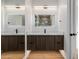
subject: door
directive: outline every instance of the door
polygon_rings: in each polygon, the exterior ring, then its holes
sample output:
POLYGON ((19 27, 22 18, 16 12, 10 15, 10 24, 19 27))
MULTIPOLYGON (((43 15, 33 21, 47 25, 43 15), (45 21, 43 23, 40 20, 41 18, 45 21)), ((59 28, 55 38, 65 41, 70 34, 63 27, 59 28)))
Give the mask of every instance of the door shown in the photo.
POLYGON ((71 59, 73 59, 76 51, 77 49, 76 45, 77 46, 76 44, 78 39, 78 34, 77 36, 78 32, 78 26, 79 28, 78 24, 78 20, 77 17, 78 19, 77 15, 78 11, 77 13, 77 0, 72 0, 71 3, 71 34, 72 32, 71 39, 71 59))

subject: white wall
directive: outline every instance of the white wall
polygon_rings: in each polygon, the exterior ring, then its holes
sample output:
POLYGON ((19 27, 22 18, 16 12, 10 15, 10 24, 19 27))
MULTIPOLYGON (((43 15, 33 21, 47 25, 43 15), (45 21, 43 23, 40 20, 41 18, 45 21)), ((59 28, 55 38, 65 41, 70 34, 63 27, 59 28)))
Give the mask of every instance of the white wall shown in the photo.
MULTIPOLYGON (((2 29, 1 27, 2 31, 1 30, 2 33, 0 34, 5 35, 16 35, 16 30, 17 28, 19 33, 17 34, 22 35, 23 34, 24 36, 25 31, 25 27, 23 26, 18 26, 14 25, 16 26, 12 25, 8 25, 8 16, 11 15, 25 15, 25 10, 18 10, 14 8, 12 9, 11 7, 7 7, 1 6, 3 7, 2 12, 2 17, 4 18, 1 19, 2 23, 1 22, 2 26, 1 24, 2 29)), ((5 6, 6 6, 6 5, 5 4, 5 6)), ((11 6, 11 5, 10 4, 10 6, 11 6)))
MULTIPOLYGON (((10 8, 4 8, 5 13, 4 13, 5 14, 3 18, 6 18, 4 19, 4 22, 2 18, 2 23, 3 23, 2 27, 4 27, 4 28, 2 28, 2 34, 16 34, 15 31, 17 27, 19 29, 19 32, 21 32, 21 33, 23 32, 24 33, 25 30, 24 30, 24 27, 21 26, 18 27, 18 26, 10 26, 7 24, 7 17, 8 17, 8 15, 22 15, 22 14, 25 14, 25 13, 28 14, 28 15, 26 15, 26 18, 28 17, 29 14, 30 17, 29 17, 29 20, 28 19, 26 19, 26 25, 28 26, 26 27, 27 29, 26 30, 28 33, 41 33, 41 34, 44 34, 44 29, 46 29, 46 31, 48 35, 49 33, 60 33, 60 34, 63 33, 63 27, 62 24, 63 24, 63 20, 62 23, 59 23, 59 20, 58 20, 58 5, 56 4, 56 5, 54 5, 55 8, 54 8, 54 10, 46 10, 45 12, 44 10, 40 10, 38 9, 38 10, 34 10, 34 9, 32 9, 33 6, 30 7, 28 7, 28 9, 26 8, 27 10, 29 10, 29 11, 26 12, 24 10, 18 10, 14 8, 14 9, 11 8, 11 6, 9 6, 10 8), (53 25, 52 26, 46 26, 45 28, 44 26, 40 26, 40 27, 35 27, 35 23, 34 23, 35 22, 35 19, 34 19, 34 14, 40 14, 43 15, 43 14, 47 14, 47 15, 55 15, 55 20, 52 21, 52 23, 53 25), (60 27, 58 25, 60 25, 60 27), (28 12, 30 12, 28 13, 28 12), (22 30, 23 29, 23 31, 22 30), (31 9, 31 10, 30 10, 31 9), (20 31, 21 30, 21 31, 20 31)), ((7 5, 6 5, 7 6, 7 5)))
MULTIPOLYGON (((44 29, 46 29, 47 33, 51 33, 58 32, 58 25, 57 12, 57 6, 54 7, 56 7, 55 10, 47 10, 49 9, 45 10, 42 10, 38 7, 40 6, 36 6, 40 9, 33 9, 33 14, 32 27, 32 33, 44 33, 44 29), (55 15, 55 19, 52 19, 52 25, 50 26, 36 26, 35 28, 35 20, 34 16, 36 15, 53 15, 51 16, 55 15)), ((48 8, 49 8, 49 7, 48 6, 48 8)))
POLYGON ((1 12, 2 10, 1 15, 1 33, 5 32, 4 31, 4 17, 5 19, 4 14, 4 6, 2 4, 1 8, 1 12))
POLYGON ((59 6, 58 19, 62 21, 58 23, 60 24, 59 25, 60 31, 64 31, 64 50, 66 54, 66 59, 70 59, 71 58, 70 53, 71 53, 70 50, 70 35, 69 37, 70 31, 70 21, 69 16, 70 18, 69 14, 70 16, 69 12, 70 12, 68 8, 69 8, 69 1, 71 0, 59 0, 59 6), (67 6, 67 4, 68 4, 68 5, 67 6))
MULTIPOLYGON (((30 8, 31 10, 28 11, 29 12, 30 19, 29 20, 28 19, 26 19, 27 20, 26 23, 28 26, 27 26, 27 32, 28 32, 28 34, 35 34, 36 33, 36 34, 44 34, 44 29, 46 29, 46 34, 48 34, 51 33, 52 34, 52 33, 54 34, 54 33, 60 33, 61 34, 63 33, 63 30, 60 31, 58 24, 59 25, 58 22, 60 22, 58 21, 58 10, 57 9, 58 9, 58 5, 54 5, 53 8, 51 8, 50 10, 48 9, 46 10, 38 8, 41 6, 33 6, 31 5, 31 7, 30 8), (52 20, 52 26, 38 26, 38 27, 35 27, 35 18, 34 17, 35 15, 55 15, 55 19, 54 20, 52 20), (35 10, 34 7, 38 7, 35 10), (53 9, 52 11, 51 9, 53 9), (29 11, 30 11, 30 12, 29 11)), ((47 7, 49 8, 50 6, 47 7)), ((28 13, 27 13, 28 14, 28 13)))
POLYGON ((2 1, 1 12, 2 10, 1 15, 1 34, 4 34, 6 30, 6 19, 5 21, 6 17, 6 9, 4 8, 5 4, 4 6, 4 1, 2 1))

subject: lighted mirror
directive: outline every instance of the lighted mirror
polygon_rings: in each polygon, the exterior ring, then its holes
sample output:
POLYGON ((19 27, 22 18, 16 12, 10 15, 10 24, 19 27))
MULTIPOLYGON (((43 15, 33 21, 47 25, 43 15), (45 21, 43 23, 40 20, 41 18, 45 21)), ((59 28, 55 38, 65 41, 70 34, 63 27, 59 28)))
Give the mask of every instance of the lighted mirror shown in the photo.
POLYGON ((25 16, 23 15, 8 15, 8 25, 17 25, 24 26, 25 24, 25 16))
POLYGON ((52 24, 53 19, 54 21, 53 17, 54 19, 54 14, 52 18, 51 16, 53 15, 35 15, 35 26, 51 26, 52 24))

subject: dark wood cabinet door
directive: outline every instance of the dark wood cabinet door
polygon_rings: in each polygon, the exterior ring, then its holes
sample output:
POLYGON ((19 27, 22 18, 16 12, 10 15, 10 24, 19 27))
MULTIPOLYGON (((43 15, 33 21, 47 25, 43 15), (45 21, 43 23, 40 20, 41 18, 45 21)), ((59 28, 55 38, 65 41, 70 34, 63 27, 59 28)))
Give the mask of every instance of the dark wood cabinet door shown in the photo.
POLYGON ((46 36, 41 36, 41 40, 40 38, 41 42, 40 46, 41 44, 41 50, 46 50, 46 36))
POLYGON ((40 37, 38 34, 37 39, 37 50, 45 50, 46 48, 46 41, 45 36, 40 35, 40 37))
POLYGON ((9 36, 8 39, 8 50, 11 51, 16 51, 17 49, 17 37, 15 36, 9 36))
POLYGON ((17 50, 24 51, 25 49, 25 36, 17 36, 17 50))
POLYGON ((5 35, 1 36, 1 50, 4 51, 17 51, 21 50, 24 51, 25 47, 25 43, 24 39, 25 41, 24 35, 5 35))
POLYGON ((64 36, 60 35, 56 36, 55 37, 55 49, 64 49, 64 36))
POLYGON ((2 52, 7 51, 8 51, 8 37, 6 36, 1 36, 1 50, 2 52))
POLYGON ((30 50, 35 50, 36 48, 36 37, 34 36, 29 35, 31 36, 27 36, 27 49, 30 50))
POLYGON ((46 39, 46 50, 54 50, 54 44, 55 46, 54 40, 54 36, 47 36, 46 39))
POLYGON ((39 36, 37 36, 37 37, 36 41, 37 40, 36 44, 36 48, 37 50, 41 50, 41 37, 39 36))

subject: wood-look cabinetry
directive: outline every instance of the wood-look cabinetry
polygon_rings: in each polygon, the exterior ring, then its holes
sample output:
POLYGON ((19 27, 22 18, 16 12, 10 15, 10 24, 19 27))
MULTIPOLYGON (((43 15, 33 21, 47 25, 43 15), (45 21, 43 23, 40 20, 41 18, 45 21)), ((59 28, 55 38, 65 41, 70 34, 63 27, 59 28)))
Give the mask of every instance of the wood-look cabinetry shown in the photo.
POLYGON ((27 43, 28 49, 35 50, 36 46, 36 42, 37 44, 35 37, 33 36, 28 36, 27 43), (32 38, 33 38, 33 39, 32 40, 32 38), (28 41, 28 39, 29 39, 29 40, 28 41))
MULTIPOLYGON (((28 35, 27 38, 27 49, 30 50, 55 50, 64 49, 64 35, 28 35)), ((25 45, 25 39, 24 35, 2 35, 1 38, 1 50, 4 51, 21 51, 19 50, 24 51, 25 45)))
POLYGON ((54 36, 48 36, 44 39, 46 39, 46 50, 54 50, 55 48, 54 47, 55 45, 54 36))
POLYGON ((1 50, 4 51, 8 51, 8 39, 7 41, 8 37, 5 37, 1 36, 1 50))
POLYGON ((1 50, 4 51, 16 51, 23 50, 24 52, 25 43, 24 39, 25 41, 24 35, 2 35, 1 38, 1 50))
POLYGON ((64 36, 58 35, 56 36, 55 37, 55 49, 64 49, 64 36))
POLYGON ((19 51, 20 50, 24 51, 25 49, 25 37, 23 36, 19 36, 18 39, 17 47, 19 51))
MULTIPOLYGON (((8 47, 8 51, 16 51, 17 49, 17 45, 18 41, 17 43, 17 37, 13 36, 9 36, 8 39, 5 40, 9 40, 6 42, 8 42, 8 46, 6 47, 8 47)), ((3 38, 3 40, 4 40, 4 39, 3 38)))
POLYGON ((64 49, 64 36, 62 35, 28 35, 27 38, 27 49, 30 50, 55 50, 64 49))

